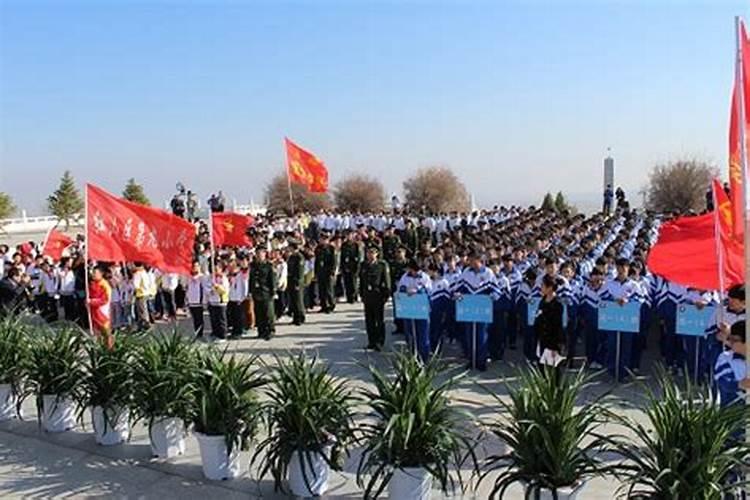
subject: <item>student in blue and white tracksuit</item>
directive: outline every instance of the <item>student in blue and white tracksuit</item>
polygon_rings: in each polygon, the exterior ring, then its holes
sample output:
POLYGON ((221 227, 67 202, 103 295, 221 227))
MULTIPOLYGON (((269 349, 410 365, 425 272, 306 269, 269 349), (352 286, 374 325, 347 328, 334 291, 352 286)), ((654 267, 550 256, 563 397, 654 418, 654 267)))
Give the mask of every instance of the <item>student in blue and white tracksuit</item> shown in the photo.
POLYGON ((662 331, 662 339, 661 343, 662 351, 666 364, 674 370, 681 370, 685 363, 685 357, 681 340, 676 334, 676 320, 677 306, 686 292, 686 287, 662 278, 660 290, 658 293, 657 316, 659 317, 662 331))
MULTIPOLYGON (((412 259, 407 266, 407 271, 400 279, 397 286, 398 292, 410 295, 419 294, 429 294, 432 286, 432 282, 429 276, 421 270, 419 265, 416 260, 412 259)), ((421 359, 426 362, 429 358, 431 350, 430 343, 430 339, 429 320, 405 320, 405 331, 409 345, 415 348, 421 359)))
POLYGON ((507 333, 508 327, 507 320, 507 316, 511 309, 511 296, 510 283, 508 279, 500 270, 500 266, 498 261, 492 261, 489 268, 493 271, 494 279, 493 290, 491 294, 493 302, 493 321, 489 328, 489 337, 488 341, 489 349, 489 353, 492 360, 502 360, 507 342, 507 333))
POLYGON ((454 304, 452 299, 449 281, 443 276, 441 271, 438 266, 433 265, 428 269, 428 273, 432 281, 430 293, 430 303, 431 307, 430 316, 430 346, 433 352, 437 352, 441 347, 448 330, 449 320, 454 304))
MULTIPOLYGON (((685 365, 689 376, 695 380, 709 375, 710 365, 706 364, 707 358, 706 351, 708 343, 706 337, 679 335, 679 337, 682 342, 682 350, 685 354, 685 365), (697 373, 696 372, 696 359, 698 360, 697 373)), ((682 305, 693 305, 699 308, 716 306, 718 303, 718 298, 716 292, 697 290, 699 289, 687 288, 681 297, 678 307, 682 305)))
POLYGON ((536 353, 537 342, 536 335, 532 326, 528 321, 529 311, 529 302, 541 299, 541 290, 535 286, 537 275, 535 270, 531 268, 524 273, 524 279, 519 287, 516 299, 516 313, 519 324, 519 330, 522 338, 524 355, 528 361, 535 362, 538 360, 536 353))
POLYGON ((715 315, 706 331, 707 335, 706 339, 705 364, 713 369, 719 356, 725 349, 725 342, 729 333, 729 330, 734 323, 745 320, 745 287, 742 285, 736 285, 729 289, 724 305, 716 309, 715 315))
POLYGON ((507 314, 506 331, 507 347, 512 350, 515 350, 517 342, 517 335, 519 328, 519 319, 514 306, 516 303, 516 297, 523 278, 518 266, 515 265, 512 254, 506 254, 503 258, 503 266, 501 273, 507 278, 510 287, 509 306, 509 310, 507 314))
MULTIPOLYGON (((494 288, 494 276, 491 270, 483 265, 481 256, 475 253, 470 256, 468 267, 462 272, 460 277, 451 287, 456 300, 461 300, 462 295, 490 295, 494 288)), ((483 323, 471 324, 458 325, 464 332, 464 351, 471 364, 481 371, 485 371, 487 366, 488 351, 487 338, 488 325, 483 323), (476 346, 475 358, 471 360, 472 348, 474 341, 476 346), (472 338, 475 329, 476 335, 472 338)))
MULTIPOLYGON (((455 283, 459 280, 463 270, 458 264, 458 257, 454 256, 451 256, 444 265, 443 277, 447 280, 451 290, 453 290, 455 283)), ((453 304, 449 309, 446 318, 446 331, 447 329, 449 339, 453 342, 458 341, 463 342, 463 332, 458 329, 455 318, 455 308, 453 304)))
POLYGON ((718 358, 714 370, 714 377, 720 405, 725 406, 737 403, 742 403, 744 399, 744 390, 741 389, 740 384, 747 376, 746 369, 745 348, 745 321, 743 320, 732 325, 726 342, 729 347, 718 358))
MULTIPOLYGON (((618 333, 613 331, 606 331, 607 339, 607 365, 609 374, 622 380, 627 375, 626 371, 632 364, 633 349, 637 333, 627 332, 620 332, 620 364, 616 367, 617 357, 617 347, 618 333)), ((631 300, 635 290, 635 286, 628 276, 629 268, 629 262, 625 259, 618 259, 616 265, 617 274, 615 278, 607 281, 602 300, 613 301, 623 305, 631 300)))
POLYGON ((603 367, 606 361, 606 338, 598 328, 598 321, 599 303, 606 290, 603 273, 598 269, 594 268, 590 273, 588 282, 580 289, 578 302, 578 306, 579 330, 584 340, 586 358, 589 365, 592 369, 599 369, 603 367))
POLYGON ((562 264, 560 271, 562 280, 557 292, 558 299, 564 306, 564 328, 568 362, 572 363, 576 353, 576 346, 578 338, 577 318, 578 312, 578 300, 580 281, 576 276, 572 262, 566 262, 562 264))
POLYGON ((640 335, 636 337, 635 342, 631 370, 638 372, 640 368, 642 354, 646 348, 646 342, 652 318, 653 303, 652 294, 653 289, 652 276, 643 274, 643 264, 637 260, 632 263, 630 270, 630 277, 635 286, 636 299, 641 303, 640 335))

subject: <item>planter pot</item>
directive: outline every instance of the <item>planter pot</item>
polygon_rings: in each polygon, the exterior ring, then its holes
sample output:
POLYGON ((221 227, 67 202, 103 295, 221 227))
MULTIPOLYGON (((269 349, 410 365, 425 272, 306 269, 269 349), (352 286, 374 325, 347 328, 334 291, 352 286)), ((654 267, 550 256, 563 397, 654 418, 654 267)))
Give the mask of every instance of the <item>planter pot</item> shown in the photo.
POLYGON ((149 433, 152 452, 154 456, 161 458, 172 458, 184 454, 185 450, 185 434, 184 423, 181 419, 175 418, 164 418, 155 420, 150 429, 149 433))
POLYGON ((393 474, 388 486, 389 498, 393 500, 429 500, 431 497, 432 483, 433 479, 430 473, 424 468, 406 468, 402 469, 396 469, 393 474))
POLYGON ((96 442, 101 445, 109 446, 119 444, 128 440, 130 434, 129 421, 129 412, 127 409, 109 410, 107 413, 107 418, 105 421, 105 411, 99 406, 92 408, 92 419, 96 442))
MULTIPOLYGON (((574 485, 563 487, 557 489, 557 500, 575 500, 585 484, 586 483, 581 482, 574 485)), ((552 500, 555 498, 553 495, 551 490, 543 489, 539 493, 537 498, 533 492, 531 492, 529 498, 534 499, 538 498, 540 500, 552 500)), ((524 489, 528 494, 528 487, 524 484, 524 489)))
POLYGON ((195 435, 198 441, 200 450, 204 475, 207 479, 216 480, 231 479, 240 475, 239 448, 235 447, 232 452, 231 456, 228 454, 224 436, 217 436, 207 435, 196 432, 195 435))
POLYGON ((41 423, 45 431, 54 433, 66 431, 75 427, 76 423, 76 419, 75 402, 69 398, 52 395, 42 395, 42 408, 41 423))
POLYGON ((17 395, 14 393, 10 384, 0 384, 0 421, 12 419, 18 417, 16 408, 18 400, 17 395))
MULTIPOLYGON (((288 482, 290 490, 294 495, 301 497, 319 496, 325 493, 328 489, 328 484, 330 472, 330 467, 323 455, 319 452, 311 452, 307 454, 303 452, 296 451, 293 452, 288 465, 288 482), (302 465, 300 465, 300 456, 302 459, 302 465)), ((330 447, 323 449, 323 453, 330 457, 330 447)))

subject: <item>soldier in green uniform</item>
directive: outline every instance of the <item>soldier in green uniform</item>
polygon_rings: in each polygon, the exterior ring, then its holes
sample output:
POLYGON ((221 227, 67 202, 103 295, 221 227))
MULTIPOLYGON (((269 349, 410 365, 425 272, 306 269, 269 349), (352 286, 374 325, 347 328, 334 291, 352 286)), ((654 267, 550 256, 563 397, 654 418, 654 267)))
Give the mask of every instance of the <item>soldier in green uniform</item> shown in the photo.
POLYGON ((368 339, 366 349, 382 350, 385 340, 384 307, 391 294, 391 287, 389 267, 385 261, 379 258, 379 247, 373 246, 368 248, 367 257, 360 269, 360 293, 364 306, 366 329, 368 339))
POLYGON ((322 313, 331 313, 335 308, 335 299, 334 290, 336 266, 335 248, 329 242, 328 235, 323 234, 315 251, 315 260, 314 264, 315 276, 318 287, 320 304, 322 313))
POLYGON ((276 280, 275 271, 271 262, 267 260, 266 249, 258 247, 255 257, 250 267, 249 276, 249 288, 253 299, 256 324, 259 338, 269 341, 275 331, 275 322, 274 299, 277 285, 276 280))
POLYGON ((295 240, 289 243, 290 254, 287 259, 287 289, 289 309, 294 325, 302 325, 305 321, 305 308, 303 299, 303 295, 305 287, 305 258, 299 250, 298 244, 295 240))
POLYGON ((397 250, 401 245, 401 241, 398 235, 396 235, 393 226, 388 226, 385 230, 382 245, 382 256, 390 266, 395 261, 397 250))
POLYGON ((341 269, 343 277, 343 282, 347 301, 350 305, 357 301, 358 291, 359 270, 364 257, 362 243, 359 241, 355 232, 349 232, 345 241, 342 245, 341 252, 341 269))
POLYGON ((410 258, 414 258, 418 250, 418 244, 419 240, 417 231, 411 219, 407 219, 406 223, 406 227, 403 232, 402 237, 402 243, 406 246, 407 252, 407 256, 410 258))

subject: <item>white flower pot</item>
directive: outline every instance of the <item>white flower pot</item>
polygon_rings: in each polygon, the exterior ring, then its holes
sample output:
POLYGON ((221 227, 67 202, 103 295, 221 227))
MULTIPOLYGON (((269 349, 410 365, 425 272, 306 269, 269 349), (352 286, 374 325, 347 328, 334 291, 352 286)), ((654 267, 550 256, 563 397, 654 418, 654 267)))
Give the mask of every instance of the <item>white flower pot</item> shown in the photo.
MULTIPOLYGON (((572 486, 562 487, 557 489, 557 500, 575 500, 582 489, 585 483, 581 482, 572 486)), ((539 500, 552 500, 555 498, 553 495, 551 490, 544 489, 539 492, 539 500)), ((530 498, 537 498, 532 491, 530 498)))
POLYGON ((196 432, 195 435, 198 441, 200 450, 204 475, 207 479, 216 480, 231 479, 240 475, 239 447, 234 447, 231 456, 228 454, 224 436, 217 436, 207 435, 196 432))
POLYGON ((185 434, 184 423, 181 419, 175 418, 164 418, 155 420, 150 429, 150 442, 153 455, 162 458, 172 458, 184 454, 185 450, 185 434))
POLYGON ((54 433, 66 431, 75 427, 76 423, 76 408, 74 400, 64 397, 59 397, 55 395, 42 395, 43 402, 42 407, 41 423, 45 431, 54 433))
POLYGON ((17 395, 14 393, 10 384, 0 384, 0 421, 12 419, 18 417, 16 409, 18 400, 17 395))
POLYGON ((429 500, 431 497, 432 483, 433 479, 430 473, 424 468, 405 468, 403 469, 396 469, 393 474, 388 486, 389 494, 389 498, 393 500, 429 500))
POLYGON ((105 419, 105 414, 103 409, 97 406, 92 408, 92 419, 96 441, 98 444, 107 446, 119 444, 128 440, 130 434, 129 421, 129 409, 112 409, 107 412, 107 419, 105 419))
MULTIPOLYGON (((305 454, 304 452, 297 451, 293 452, 288 465, 288 481, 291 492, 295 495, 301 497, 320 496, 328 490, 328 484, 330 472, 330 467, 323 455, 319 452, 312 452, 305 454), (300 456, 302 459, 302 465, 300 465, 300 456)), ((330 456, 330 446, 322 451, 328 456, 330 456)))

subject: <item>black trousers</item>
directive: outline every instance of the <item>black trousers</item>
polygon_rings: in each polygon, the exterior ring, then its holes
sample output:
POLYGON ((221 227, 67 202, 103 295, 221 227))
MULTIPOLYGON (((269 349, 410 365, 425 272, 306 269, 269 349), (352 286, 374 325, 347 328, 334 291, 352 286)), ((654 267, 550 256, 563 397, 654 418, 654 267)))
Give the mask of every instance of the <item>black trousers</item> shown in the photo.
POLYGON ((61 301, 64 312, 65 318, 67 321, 76 322, 78 318, 78 307, 76 303, 76 298, 72 295, 61 295, 61 301))
POLYGON ((227 304, 221 305, 209 305, 209 313, 212 331, 211 332, 212 336, 222 339, 226 338, 227 326, 227 304))
POLYGON ((384 301, 379 299, 370 299, 368 300, 363 300, 364 305, 366 329, 369 347, 379 346, 383 346, 385 341, 384 305, 384 301))
POLYGON ((203 337, 204 327, 204 309, 202 305, 191 305, 189 309, 193 324, 195 334, 199 337, 203 337))
POLYGON ((318 284, 319 296, 321 310, 324 312, 332 312, 335 308, 334 279, 334 277, 327 275, 320 275, 317 280, 318 284))
POLYGON ((53 322, 59 320, 57 299, 53 296, 46 295, 42 295, 40 298, 40 311, 44 319, 48 322, 53 322))
POLYGON ((175 298, 175 292, 171 290, 166 290, 162 289, 161 292, 161 298, 163 310, 163 313, 170 318, 176 317, 175 298))
POLYGON ((347 302, 351 304, 357 302, 358 277, 357 273, 343 272, 343 283, 345 291, 346 297, 347 302))
POLYGON ((289 313, 292 318, 295 325, 299 325, 305 322, 305 308, 303 298, 303 290, 300 288, 288 287, 287 292, 287 298, 289 306, 289 313))
POLYGON ((227 320, 230 332, 232 337, 239 337, 244 333, 245 327, 245 315, 242 306, 242 302, 230 301, 227 306, 227 320))

